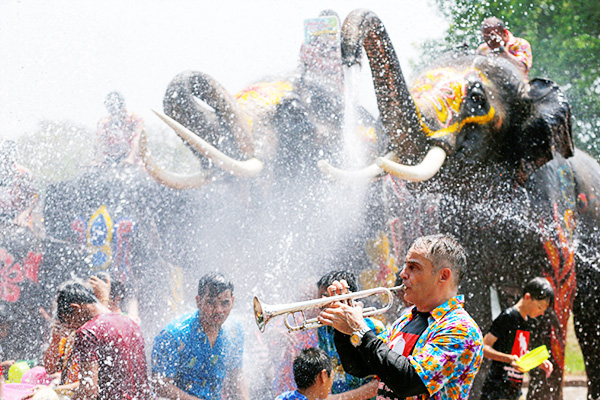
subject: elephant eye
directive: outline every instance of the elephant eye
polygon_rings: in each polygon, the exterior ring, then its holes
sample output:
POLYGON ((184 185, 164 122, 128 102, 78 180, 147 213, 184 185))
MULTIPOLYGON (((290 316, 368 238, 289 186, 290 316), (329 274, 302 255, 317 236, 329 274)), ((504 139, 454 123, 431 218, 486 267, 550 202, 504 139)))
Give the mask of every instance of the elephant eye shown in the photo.
POLYGON ((480 106, 484 104, 486 100, 485 94, 482 87, 480 83, 477 83, 472 86, 470 91, 469 96, 470 101, 473 106, 480 106))

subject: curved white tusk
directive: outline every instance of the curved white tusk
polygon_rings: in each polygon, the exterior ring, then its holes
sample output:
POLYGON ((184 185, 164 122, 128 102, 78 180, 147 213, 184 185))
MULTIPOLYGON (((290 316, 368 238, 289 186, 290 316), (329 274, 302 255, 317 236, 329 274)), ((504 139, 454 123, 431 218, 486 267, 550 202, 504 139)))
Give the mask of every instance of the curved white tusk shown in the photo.
POLYGON ((158 182, 168 187, 175 189, 191 189, 201 187, 210 181, 204 172, 188 175, 173 173, 159 167, 153 160, 147 147, 147 139, 145 130, 142 130, 140 137, 140 154, 145 166, 147 172, 158 182))
POLYGON ((398 178, 414 182, 418 182, 427 180, 433 177, 441 168, 446 158, 446 153, 441 147, 433 146, 429 151, 420 164, 413 166, 409 166, 397 163, 388 159, 381 157, 376 160, 376 164, 382 169, 398 178))
MULTIPOLYGON (((345 170, 332 166, 327 160, 319 160, 317 164, 322 173, 327 177, 334 180, 350 183, 353 182, 365 182, 373 179, 384 172, 381 168, 374 163, 368 166, 358 170, 345 170)), ((385 159, 394 159, 395 155, 392 151, 383 157, 385 159)))
POLYGON ((187 143, 202 154, 214 162, 217 166, 230 173, 236 176, 243 177, 253 177, 258 175, 263 169, 263 163, 256 158, 254 158, 243 161, 236 160, 226 155, 175 120, 164 114, 155 110, 151 110, 168 125, 187 143))

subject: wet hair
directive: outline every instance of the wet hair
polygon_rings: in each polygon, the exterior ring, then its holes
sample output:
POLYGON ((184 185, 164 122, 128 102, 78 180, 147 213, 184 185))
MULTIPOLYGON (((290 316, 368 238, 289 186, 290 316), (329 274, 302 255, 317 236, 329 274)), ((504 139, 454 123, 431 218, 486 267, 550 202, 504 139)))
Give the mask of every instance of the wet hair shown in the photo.
POLYGON ((494 29, 495 30, 500 30, 504 31, 506 28, 504 22, 500 19, 496 17, 488 17, 482 22, 481 29, 487 28, 489 27, 494 29))
POLYGON ((61 324, 65 322, 64 318, 73 313, 71 304, 91 304, 99 302, 93 291, 82 282, 77 280, 70 280, 62 284, 58 291, 57 298, 57 316, 61 324))
POLYGON ((554 289, 550 283, 546 278, 542 277, 536 277, 531 280, 524 286, 523 291, 523 296, 528 292, 533 300, 549 300, 549 306, 552 306, 555 295, 554 289))
POLYGON ((294 379, 297 387, 302 390, 307 389, 315 383, 318 376, 325 369, 330 377, 333 370, 333 364, 331 359, 324 350, 317 348, 306 348, 299 353, 295 358, 293 364, 293 369, 294 379))
POLYGON ((417 238, 410 246, 408 250, 418 250, 422 251, 424 256, 434 265, 434 272, 446 267, 450 268, 455 277, 455 281, 458 285, 466 268, 466 253, 462 246, 454 236, 447 234, 437 234, 417 238))
POLYGON ((94 274, 97 277, 106 282, 110 281, 110 291, 109 296, 111 300, 118 299, 123 299, 125 295, 125 289, 124 285, 122 281, 118 279, 113 277, 109 272, 101 271, 94 274))
POLYGON ((349 291, 354 292, 358 290, 356 277, 354 273, 344 270, 340 270, 336 271, 332 271, 321 277, 317 284, 318 288, 324 287, 326 288, 332 284, 335 281, 345 280, 348 284, 349 288, 349 291))
POLYGON ((208 290, 209 297, 215 297, 226 290, 230 290, 232 295, 234 291, 234 286, 232 282, 226 278, 222 273, 213 272, 205 275, 199 280, 198 289, 198 296, 202 299, 208 290))
POLYGON ((111 91, 113 92, 108 93, 106 97, 105 96, 104 104, 107 109, 110 110, 114 108, 119 109, 125 106, 125 101, 124 97, 120 92, 116 91, 111 91))

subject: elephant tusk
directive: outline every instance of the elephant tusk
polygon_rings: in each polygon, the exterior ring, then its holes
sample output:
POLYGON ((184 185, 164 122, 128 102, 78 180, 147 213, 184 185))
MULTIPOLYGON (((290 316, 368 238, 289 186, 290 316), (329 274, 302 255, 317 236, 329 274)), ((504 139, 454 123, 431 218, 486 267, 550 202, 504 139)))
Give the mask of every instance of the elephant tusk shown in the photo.
POLYGON ((170 172, 158 166, 150 154, 148 147, 148 140, 146 136, 146 131, 144 128, 140 135, 140 154, 146 168, 146 172, 159 183, 174 189, 195 189, 203 186, 210 181, 210 180, 203 171, 195 174, 186 175, 170 172))
POLYGON ((427 180, 433 177, 441 168, 446 158, 446 152, 440 147, 433 145, 419 165, 411 166, 400 164, 388 159, 381 157, 376 160, 376 164, 385 171, 394 176, 401 179, 414 182, 418 182, 427 180))
MULTIPOLYGON (((358 170, 345 170, 332 166, 327 160, 320 160, 317 164, 322 173, 327 177, 333 180, 349 183, 357 182, 365 182, 376 178, 376 177, 384 172, 379 166, 374 163, 368 166, 358 170)), ((382 157, 384 159, 395 159, 395 154, 391 152, 382 157)))
POLYGON ((151 110, 168 125, 187 143, 202 154, 214 162, 219 167, 235 176, 242 177, 253 177, 258 175, 263 169, 263 163, 255 157, 244 161, 236 160, 226 155, 175 120, 164 114, 155 110, 151 110))

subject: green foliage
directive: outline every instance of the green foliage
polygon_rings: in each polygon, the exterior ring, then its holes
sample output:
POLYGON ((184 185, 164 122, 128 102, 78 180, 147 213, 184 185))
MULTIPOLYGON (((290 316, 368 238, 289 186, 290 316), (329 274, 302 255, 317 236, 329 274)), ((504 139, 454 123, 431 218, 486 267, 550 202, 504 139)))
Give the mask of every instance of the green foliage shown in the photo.
POLYGON ((464 43, 474 50, 481 41, 480 34, 480 25, 484 18, 491 16, 501 18, 514 35, 528 40, 532 46, 533 62, 529 77, 544 77, 556 81, 563 89, 571 103, 574 117, 575 139, 577 146, 600 158, 600 110, 600 2, 596 0, 540 0, 533 2, 528 2, 513 0, 436 0, 440 10, 450 20, 450 27, 444 43, 428 43, 426 50, 453 47, 464 43))

